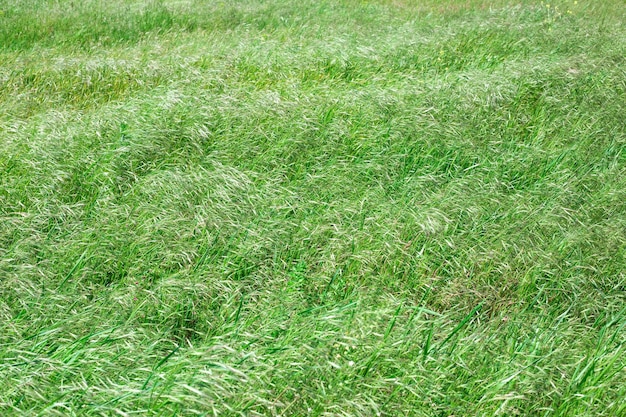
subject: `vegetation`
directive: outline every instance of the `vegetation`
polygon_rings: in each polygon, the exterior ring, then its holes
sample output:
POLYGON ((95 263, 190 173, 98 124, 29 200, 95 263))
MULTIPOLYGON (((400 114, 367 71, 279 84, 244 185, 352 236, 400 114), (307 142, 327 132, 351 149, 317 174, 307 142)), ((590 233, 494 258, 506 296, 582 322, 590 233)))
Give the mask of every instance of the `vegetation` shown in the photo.
POLYGON ((0 0, 0 415, 11 415, 482 416, 626 416, 626 11, 622 0, 589 1, 371 0, 106 1, 0 0))

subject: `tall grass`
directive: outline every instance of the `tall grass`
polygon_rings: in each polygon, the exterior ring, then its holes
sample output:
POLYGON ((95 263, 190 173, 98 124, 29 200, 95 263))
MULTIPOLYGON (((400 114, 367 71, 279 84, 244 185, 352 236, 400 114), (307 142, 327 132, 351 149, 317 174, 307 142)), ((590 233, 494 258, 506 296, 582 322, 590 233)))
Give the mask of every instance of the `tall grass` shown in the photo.
POLYGON ((626 416, 625 294, 626 284, 626 29, 621 1, 497 2, 473 1, 301 1, 174 2, 0 0, 0 415, 140 415, 449 416, 453 415, 626 416))

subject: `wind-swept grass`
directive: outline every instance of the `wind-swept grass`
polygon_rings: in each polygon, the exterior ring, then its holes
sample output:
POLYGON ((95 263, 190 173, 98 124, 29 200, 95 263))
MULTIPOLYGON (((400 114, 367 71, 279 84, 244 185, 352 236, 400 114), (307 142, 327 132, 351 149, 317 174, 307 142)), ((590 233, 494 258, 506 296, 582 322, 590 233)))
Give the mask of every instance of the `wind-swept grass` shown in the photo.
POLYGON ((0 0, 0 415, 45 415, 496 416, 626 416, 626 69, 625 9, 620 1, 499 2, 471 1, 289 1, 183 2, 0 0))

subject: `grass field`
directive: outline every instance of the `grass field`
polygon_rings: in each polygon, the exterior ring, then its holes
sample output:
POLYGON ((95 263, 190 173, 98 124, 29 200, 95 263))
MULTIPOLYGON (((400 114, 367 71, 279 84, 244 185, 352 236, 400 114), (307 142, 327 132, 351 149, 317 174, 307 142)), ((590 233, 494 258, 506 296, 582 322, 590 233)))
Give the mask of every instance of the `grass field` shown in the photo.
POLYGON ((623 1, 338 0, 134 1, 0 0, 0 416, 193 416, 626 416, 626 8, 623 1))

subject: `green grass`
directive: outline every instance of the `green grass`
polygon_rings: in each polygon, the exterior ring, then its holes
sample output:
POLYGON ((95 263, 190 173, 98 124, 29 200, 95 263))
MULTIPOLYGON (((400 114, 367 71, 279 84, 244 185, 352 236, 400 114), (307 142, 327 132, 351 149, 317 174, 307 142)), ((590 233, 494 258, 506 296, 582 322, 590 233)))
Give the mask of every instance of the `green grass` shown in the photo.
POLYGON ((0 415, 435 416, 626 416, 626 103, 626 11, 622 0, 536 2, 532 1, 392 0, 86 1, 0 0, 0 415))

